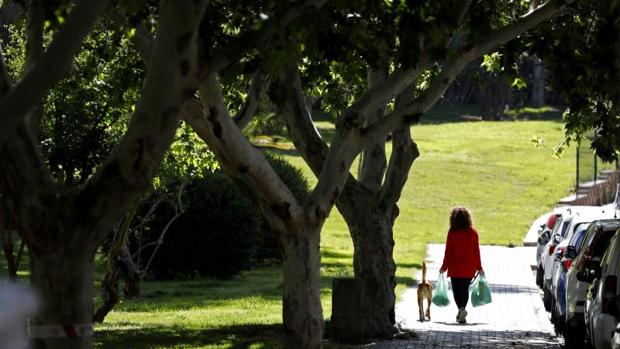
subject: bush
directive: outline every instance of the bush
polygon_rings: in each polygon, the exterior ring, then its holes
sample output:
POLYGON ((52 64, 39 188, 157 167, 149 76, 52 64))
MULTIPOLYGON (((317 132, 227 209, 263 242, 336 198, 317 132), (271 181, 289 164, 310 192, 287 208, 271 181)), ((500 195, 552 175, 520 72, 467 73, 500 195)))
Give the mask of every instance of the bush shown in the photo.
MULTIPOLYGON (((244 270, 261 263, 277 261, 281 261, 281 253, 276 236, 256 206, 242 194, 234 183, 220 170, 200 178, 194 178, 185 187, 183 195, 184 213, 170 227, 147 272, 157 279, 171 279, 182 277, 200 276, 222 278, 229 278, 244 270)), ((280 158, 267 156, 276 171, 298 199, 304 198, 308 191, 308 183, 299 170, 280 158)), ((148 222, 145 231, 141 236, 142 244, 157 240, 163 228, 174 215, 174 208, 168 204, 162 204, 157 210, 154 218, 148 222)), ((141 242, 134 236, 131 248, 135 251, 141 242)), ((142 253, 142 263, 152 252, 152 248, 142 253)), ((143 215, 151 206, 139 209, 143 215)))
MULTIPOLYGON (((261 218, 256 210, 248 200, 242 196, 232 182, 220 171, 203 177, 194 179, 184 188, 183 199, 185 211, 170 227, 148 270, 157 279, 172 279, 178 277, 191 277, 196 275, 221 278, 228 278, 251 266, 255 255, 260 230, 261 218)), ((155 218, 148 223, 149 229, 143 238, 147 241, 157 240, 162 229, 174 214, 173 208, 167 205, 158 208, 155 218)))

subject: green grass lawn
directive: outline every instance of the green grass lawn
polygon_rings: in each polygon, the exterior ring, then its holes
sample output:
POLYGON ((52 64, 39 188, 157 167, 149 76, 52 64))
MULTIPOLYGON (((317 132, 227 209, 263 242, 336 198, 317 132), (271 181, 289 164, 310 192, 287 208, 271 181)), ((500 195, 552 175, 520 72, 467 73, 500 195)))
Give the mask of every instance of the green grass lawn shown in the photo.
MULTIPOLYGON (((543 137, 550 148, 563 140, 563 126, 558 116, 550 117, 547 109, 543 118, 529 117, 527 121, 481 122, 460 122, 459 113, 442 107, 433 111, 425 122, 412 128, 412 133, 422 153, 414 165, 399 203, 400 214, 395 227, 395 257, 398 267, 398 294, 413 283, 416 268, 423 261, 426 242, 443 242, 448 228, 448 210, 455 205, 465 205, 473 211, 475 225, 480 233, 480 242, 486 244, 519 245, 531 222, 538 216, 553 207, 557 200, 569 194, 574 184, 574 149, 570 149, 561 159, 555 159, 549 149, 535 147, 531 140, 535 136, 543 137)), ((96 348, 231 348, 242 349, 277 348, 281 334, 281 270, 276 266, 246 272, 229 281, 201 280, 174 282, 144 282, 143 297, 135 301, 124 301, 109 315, 104 324, 96 326, 96 348)), ((322 295, 325 319, 331 315, 331 294, 330 281, 332 277, 352 275, 352 245, 345 223, 335 208, 324 227, 322 235, 323 286, 322 295)), ((276 151, 304 170, 313 185, 316 180, 298 155, 291 151, 276 151)), ((331 122, 321 121, 317 126, 328 135, 333 134, 331 122)), ((536 115, 536 111, 527 110, 528 115, 536 115)))

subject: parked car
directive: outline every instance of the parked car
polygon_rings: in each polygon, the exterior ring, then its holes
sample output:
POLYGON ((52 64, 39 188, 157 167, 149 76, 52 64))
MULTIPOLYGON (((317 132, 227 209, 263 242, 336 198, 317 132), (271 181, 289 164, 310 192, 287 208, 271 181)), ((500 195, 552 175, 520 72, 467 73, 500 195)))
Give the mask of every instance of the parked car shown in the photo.
POLYGON ((554 253, 556 248, 562 241, 569 231, 575 230, 569 228, 574 227, 576 217, 594 217, 589 220, 610 218, 613 217, 613 210, 606 210, 601 206, 568 206, 558 208, 553 211, 557 216, 551 235, 550 240, 546 243, 546 248, 543 252, 541 258, 541 263, 544 274, 543 283, 543 300, 546 310, 551 312, 553 307, 553 290, 552 285, 554 253))
POLYGON ((564 332, 565 343, 567 348, 582 348, 584 344, 585 334, 585 318, 584 311, 586 299, 586 295, 592 279, 587 274, 590 270, 594 270, 600 263, 603 255, 608 246, 611 239, 615 233, 620 227, 620 219, 612 219, 608 220, 598 220, 591 223, 579 247, 575 249, 570 247, 566 250, 568 255, 577 255, 566 275, 566 295, 567 307, 565 323, 567 328, 564 332), (579 251, 578 255, 575 250, 579 251))
MULTIPOLYGON (((528 236, 531 231, 535 230, 537 232, 538 238, 537 237, 538 242, 536 252, 536 266, 538 267, 541 263, 541 255, 544 248, 550 236, 550 232, 553 225, 555 223, 556 215, 551 212, 548 212, 539 217, 533 222, 528 231, 528 236)), ((538 270, 537 267, 536 282, 539 287, 542 287, 542 282, 543 276, 542 269, 538 270)))
POLYGON ((620 324, 618 324, 615 331, 612 341, 612 344, 611 348, 614 349, 620 349, 620 324))
POLYGON ((536 256, 536 263, 537 267, 536 272, 536 284, 541 288, 543 288, 544 274, 544 269, 542 261, 542 257, 543 253, 547 248, 547 244, 551 238, 552 231, 555 227, 556 223, 558 223, 557 219, 560 215, 561 208, 556 208, 553 212, 549 213, 549 215, 546 223, 539 235, 536 256))
POLYGON ((587 337, 592 345, 598 349, 607 349, 611 347, 612 339, 617 323, 616 313, 617 303, 620 287, 619 283, 620 279, 620 229, 618 229, 611 240, 607 249, 599 265, 595 266, 591 269, 586 266, 584 274, 587 280, 593 280, 586 301, 585 321, 586 323, 587 337))
POLYGON ((567 272, 571 267, 572 262, 576 256, 575 252, 578 253, 577 249, 581 244, 590 223, 586 222, 576 226, 572 235, 568 237, 559 245, 558 250, 564 243, 566 251, 562 255, 558 268, 554 274, 554 299, 552 313, 552 318, 557 333, 564 333, 566 314, 566 276, 567 272), (567 252, 572 251, 573 254, 567 252))
MULTIPOLYGON (((559 333, 563 324, 562 319, 557 315, 564 315, 565 305, 560 310, 557 303, 561 301, 565 304, 565 299, 559 299, 564 298, 565 286, 562 291, 558 291, 558 282, 561 278, 565 279, 565 274, 568 268, 562 268, 562 260, 568 245, 572 241, 571 245, 576 246, 581 242, 581 238, 590 222, 597 220, 614 218, 614 210, 607 206, 601 206, 593 208, 586 208, 579 210, 573 210, 562 214, 563 221, 562 225, 567 227, 564 237, 553 252, 553 258, 548 258, 547 261, 551 260, 551 284, 548 288, 552 294, 551 303, 552 322, 556 325, 556 329, 559 333), (578 237, 574 235, 579 231, 578 237), (579 239, 573 239, 574 236, 579 239)), ((570 265, 574 256, 565 260, 564 263, 570 265)))

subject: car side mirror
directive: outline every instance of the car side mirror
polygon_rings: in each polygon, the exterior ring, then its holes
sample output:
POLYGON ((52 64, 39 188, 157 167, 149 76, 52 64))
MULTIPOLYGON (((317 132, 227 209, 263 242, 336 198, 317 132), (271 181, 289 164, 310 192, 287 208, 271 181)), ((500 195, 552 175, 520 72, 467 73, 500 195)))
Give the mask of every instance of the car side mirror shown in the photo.
POLYGON ((574 260, 575 259, 577 255, 577 251, 575 246, 568 245, 565 253, 564 256, 568 259, 574 260))
POLYGON ((538 239, 538 243, 542 245, 544 245, 548 242, 550 238, 550 234, 549 230, 545 230, 539 237, 538 239))
POLYGON ((562 239, 560 235, 558 234, 554 234, 553 239, 554 244, 556 244, 556 245, 560 243, 562 239))
POLYGON ((585 266, 576 275, 578 280, 584 282, 588 283, 592 283, 594 279, 600 278, 601 272, 600 267, 596 267, 592 268, 592 267, 585 266))

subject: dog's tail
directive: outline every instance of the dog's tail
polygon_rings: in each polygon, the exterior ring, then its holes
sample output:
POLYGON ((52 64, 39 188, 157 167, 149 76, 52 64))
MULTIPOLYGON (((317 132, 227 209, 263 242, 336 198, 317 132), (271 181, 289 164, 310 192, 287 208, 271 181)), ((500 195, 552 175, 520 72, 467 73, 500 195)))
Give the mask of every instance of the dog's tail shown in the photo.
POLYGON ((423 261, 422 266, 422 283, 425 283, 426 281, 426 273, 427 269, 426 266, 425 261, 423 261))

